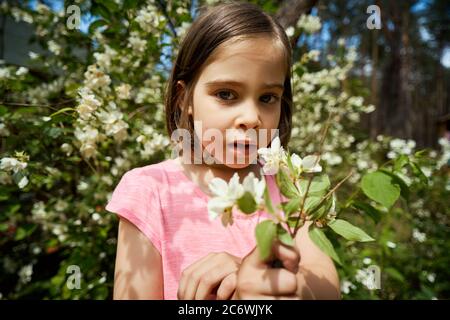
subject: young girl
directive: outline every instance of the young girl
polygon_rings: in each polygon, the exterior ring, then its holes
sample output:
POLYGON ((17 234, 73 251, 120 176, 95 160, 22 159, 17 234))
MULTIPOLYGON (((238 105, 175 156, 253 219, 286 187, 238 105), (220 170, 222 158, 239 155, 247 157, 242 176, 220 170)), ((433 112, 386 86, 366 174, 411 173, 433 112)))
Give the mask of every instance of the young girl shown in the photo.
MULTIPOLYGON (((247 133, 253 130, 265 134, 277 128, 282 146, 286 147, 290 138, 292 97, 290 80, 291 74, 291 47, 283 28, 272 18, 256 6, 246 3, 232 3, 217 6, 206 11, 194 22, 182 43, 168 84, 166 98, 166 122, 169 135, 178 129, 186 129, 193 136, 189 148, 197 138, 203 152, 210 141, 198 133, 196 124, 200 123, 203 131, 214 128, 223 134, 222 151, 245 157, 243 165, 218 160, 214 163, 193 161, 192 153, 183 151, 183 155, 162 162, 131 170, 123 176, 106 208, 120 216, 114 287, 114 299, 272 299, 339 298, 339 282, 333 262, 312 243, 308 236, 306 224, 297 234, 295 249, 277 243, 273 246, 271 260, 280 260, 283 266, 279 268, 272 267, 270 261, 262 261, 255 246, 255 226, 269 215, 261 210, 249 216, 233 211, 233 224, 225 228, 220 219, 209 221, 207 204, 211 196, 208 184, 214 176, 229 181, 236 171, 241 180, 250 173, 266 180, 272 200, 275 204, 283 201, 274 180, 274 176, 261 174, 261 164, 256 162, 257 153, 238 143, 256 143, 258 148, 267 147, 274 137, 268 133, 268 139, 253 140, 247 133), (231 130, 234 136, 227 134, 231 130)), ((214 159, 217 153, 211 152, 210 157, 214 159)))

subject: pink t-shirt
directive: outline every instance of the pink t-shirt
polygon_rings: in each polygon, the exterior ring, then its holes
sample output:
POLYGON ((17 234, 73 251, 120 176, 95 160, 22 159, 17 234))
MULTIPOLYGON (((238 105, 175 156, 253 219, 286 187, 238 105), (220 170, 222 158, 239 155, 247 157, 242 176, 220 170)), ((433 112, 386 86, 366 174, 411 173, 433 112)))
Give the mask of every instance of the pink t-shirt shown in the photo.
MULTIPOLYGON (((162 162, 134 169, 125 173, 114 191, 111 199, 105 208, 125 218, 135 225, 152 243, 161 255, 162 261, 164 288, 164 299, 177 299, 178 286, 182 271, 190 265, 208 254, 214 252, 225 252, 242 258, 250 252, 256 244, 254 232, 256 225, 269 217, 268 213, 260 211, 248 216, 238 212, 234 211, 234 223, 226 227, 222 225, 220 217, 212 221, 208 218, 207 204, 209 197, 192 181, 185 174, 181 166, 173 159, 169 159, 162 162)), ((265 177, 273 203, 277 204, 284 200, 274 180, 274 176, 266 175, 265 177)))

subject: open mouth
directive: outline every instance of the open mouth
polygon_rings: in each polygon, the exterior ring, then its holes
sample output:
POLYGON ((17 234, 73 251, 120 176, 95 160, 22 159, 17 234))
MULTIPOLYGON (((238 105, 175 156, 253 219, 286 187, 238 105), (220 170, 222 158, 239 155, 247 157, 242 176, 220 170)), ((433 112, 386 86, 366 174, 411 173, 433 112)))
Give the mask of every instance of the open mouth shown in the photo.
POLYGON ((229 144, 229 146, 231 146, 238 150, 248 152, 251 150, 256 150, 256 146, 255 144, 240 142, 236 142, 236 141, 234 142, 229 144))

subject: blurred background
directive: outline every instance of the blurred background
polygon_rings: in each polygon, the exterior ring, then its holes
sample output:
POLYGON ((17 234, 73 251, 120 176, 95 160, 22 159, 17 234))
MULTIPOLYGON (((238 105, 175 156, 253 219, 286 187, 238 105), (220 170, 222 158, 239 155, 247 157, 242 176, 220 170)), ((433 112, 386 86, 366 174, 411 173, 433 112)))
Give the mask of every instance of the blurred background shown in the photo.
MULTIPOLYGON (((56 1, 2 1, 0 8, 0 299, 108 299, 112 297, 117 226, 117 218, 103 209, 122 174, 132 168, 162 161, 170 157, 172 145, 165 129, 163 97, 168 77, 181 40, 202 7, 212 6, 219 1, 140 1, 136 0, 56 1)), ((363 245, 331 237, 343 264, 339 269, 343 299, 448 299, 450 295, 449 249, 450 185, 449 179, 450 151, 450 2, 437 0, 397 1, 285 0, 281 1, 251 1, 278 19, 290 38, 294 53, 293 79, 294 109, 291 150, 303 155, 318 150, 317 137, 329 116, 333 119, 323 149, 322 162, 335 183, 352 168, 357 172, 338 194, 340 213, 362 227, 377 241, 363 245), (402 188, 401 199, 391 208, 363 202, 363 195, 353 193, 364 174, 387 164, 395 163, 394 171, 402 188), (380 281, 375 288, 372 283, 373 269, 380 281)))

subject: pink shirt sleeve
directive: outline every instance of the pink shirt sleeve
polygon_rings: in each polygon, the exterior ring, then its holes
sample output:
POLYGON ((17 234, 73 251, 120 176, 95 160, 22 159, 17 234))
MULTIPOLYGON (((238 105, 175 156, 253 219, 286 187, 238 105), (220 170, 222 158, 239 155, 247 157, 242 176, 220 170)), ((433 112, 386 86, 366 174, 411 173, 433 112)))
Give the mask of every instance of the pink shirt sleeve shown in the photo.
POLYGON ((161 211, 158 193, 154 191, 156 181, 153 178, 143 174, 142 170, 138 169, 134 169, 124 174, 114 191, 110 200, 106 207, 106 210, 115 213, 131 222, 150 240, 157 250, 161 253, 161 211))

